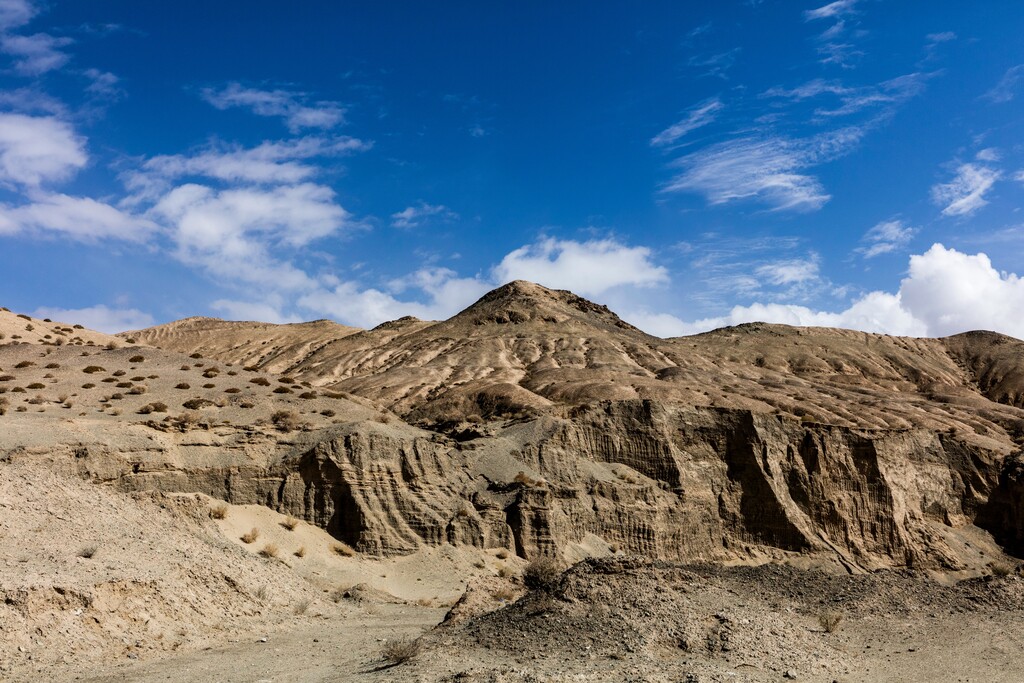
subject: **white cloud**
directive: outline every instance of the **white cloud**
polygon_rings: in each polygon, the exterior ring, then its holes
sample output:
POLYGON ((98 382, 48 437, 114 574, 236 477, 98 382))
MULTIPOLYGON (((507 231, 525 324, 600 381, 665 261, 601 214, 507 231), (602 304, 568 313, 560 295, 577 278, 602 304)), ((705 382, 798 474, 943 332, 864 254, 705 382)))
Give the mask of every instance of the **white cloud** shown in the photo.
POLYGON ((999 171, 979 164, 967 163, 958 167, 956 177, 949 182, 933 186, 931 192, 933 200, 938 206, 944 206, 942 214, 948 216, 963 216, 972 214, 989 203, 984 196, 1001 176, 999 171))
POLYGON ((650 144, 656 147, 670 145, 674 143, 680 138, 694 130, 710 123, 716 119, 718 112, 725 107, 717 97, 700 103, 689 109, 685 117, 651 139, 650 144))
POLYGON ((140 168, 123 174, 124 183, 134 194, 129 203, 153 199, 170 188, 170 181, 184 177, 204 177, 230 183, 285 184, 301 183, 318 173, 319 168, 303 161, 316 157, 337 156, 368 149, 369 143, 348 136, 329 137, 308 136, 285 141, 264 142, 254 148, 245 148, 235 145, 212 145, 191 154, 163 155, 147 159, 140 168))
POLYGON ((286 315, 281 312, 281 308, 284 304, 283 300, 279 295, 272 294, 267 296, 266 300, 257 302, 250 302, 222 299, 217 300, 211 303, 211 308, 224 313, 226 318, 232 320, 257 321, 280 324, 300 322, 302 318, 292 315, 286 315))
POLYGON ((26 0, 0 0, 0 31, 5 31, 25 25, 34 17, 37 12, 35 4, 26 0))
POLYGON ((147 313, 134 309, 113 309, 103 305, 98 305, 90 307, 77 309, 68 309, 48 307, 39 308, 33 312, 33 316, 39 318, 48 318, 65 323, 80 324, 89 329, 109 333, 113 333, 144 328, 154 325, 154 318, 147 313))
POLYGON ((1001 158, 999 150, 995 148, 986 148, 979 151, 975 156, 976 159, 980 161, 991 162, 998 162, 1001 158))
POLYGON ((839 327, 899 335, 940 337, 978 329, 993 330, 1024 339, 1024 280, 1016 274, 997 271, 986 254, 967 254, 936 244, 923 254, 911 256, 908 274, 895 293, 877 291, 865 294, 842 312, 827 312, 790 304, 759 303, 734 307, 727 315, 688 322, 670 315, 640 312, 625 318, 662 336, 692 334, 724 326, 757 321, 797 325, 839 327))
POLYGON ((458 214, 452 211, 443 205, 432 205, 422 202, 416 206, 410 206, 401 211, 391 215, 393 228, 416 228, 426 219, 436 217, 446 220, 454 220, 458 218, 458 214))
POLYGON ((70 57, 59 49, 67 46, 74 42, 70 38, 62 37, 56 37, 43 33, 38 33, 31 35, 7 35, 0 37, 0 50, 14 58, 14 68, 19 74, 27 76, 36 76, 61 67, 69 61, 70 57))
POLYGON ((32 187, 38 186, 45 181, 63 180, 86 165, 87 159, 84 148, 84 140, 77 136, 68 124, 54 117, 34 117, 21 114, 0 113, 0 182, 11 183, 32 187))
POLYGON ((715 144, 676 160, 672 165, 681 171, 663 188, 664 192, 688 191, 703 194, 712 205, 722 204, 737 200, 758 200, 768 204, 777 210, 817 210, 831 198, 816 177, 799 172, 813 164, 812 156, 803 142, 779 138, 744 138, 715 144))
POLYGON ((143 241, 158 229, 150 220, 126 213, 108 204, 85 197, 73 197, 62 194, 40 194, 31 202, 20 206, 0 205, 0 236, 28 232, 38 235, 48 232, 58 233, 68 238, 83 241, 91 241, 107 238, 135 241, 143 241))
POLYGON ((819 271, 818 260, 815 256, 809 259, 799 259, 785 260, 768 263, 757 268, 756 273, 770 283, 775 286, 798 284, 819 279, 819 271))
POLYGON ((350 281, 317 288, 298 299, 298 305, 307 310, 331 316, 347 324, 367 327, 408 315, 434 320, 448 318, 467 307, 488 291, 507 282, 518 279, 531 280, 549 288, 568 289, 584 296, 600 295, 614 289, 652 286, 669 282, 667 270, 650 262, 650 250, 644 247, 629 247, 611 239, 586 242, 548 239, 512 251, 486 276, 460 277, 456 272, 446 268, 425 268, 387 283, 387 288, 363 288, 358 283, 350 281))
POLYGON ((570 240, 545 239, 535 244, 523 246, 506 255, 492 272, 496 285, 519 279, 529 280, 551 288, 568 289, 582 295, 599 295, 612 288, 620 286, 648 287, 669 282, 668 270, 651 262, 651 250, 645 247, 629 247, 611 239, 578 242, 570 240))
POLYGON ((424 269, 391 284, 399 291, 395 292, 371 288, 364 289, 356 282, 344 282, 329 289, 321 289, 299 298, 298 305, 319 314, 328 314, 346 324, 369 328, 386 321, 406 316, 413 316, 427 320, 445 319, 466 308, 494 286, 477 278, 459 278, 453 271, 446 269, 424 269), (401 300, 395 294, 409 290, 414 287, 423 291, 425 301, 401 300))
POLYGON ((177 255, 183 261, 201 266, 213 273, 231 280, 257 284, 287 290, 310 288, 315 283, 306 273, 273 255, 305 246, 314 241, 335 233, 348 225, 350 218, 348 212, 334 202, 334 192, 327 187, 306 183, 269 189, 246 188, 218 191, 198 184, 188 184, 176 188, 161 199, 150 212, 151 217, 170 222, 172 236, 178 247, 177 255))
POLYGON ((1013 100, 1016 95, 1017 85, 1024 76, 1024 64, 1011 67, 1006 71, 998 83, 983 96, 994 103, 1005 103, 1013 100))
POLYGON ((857 249, 856 252, 861 254, 865 258, 872 258, 884 254, 893 252, 905 247, 916 233, 917 229, 906 225, 902 220, 894 219, 887 221, 880 222, 869 230, 861 240, 867 245, 857 249))
POLYGON ((244 87, 238 83, 231 83, 222 90, 207 88, 202 91, 203 98, 216 108, 223 110, 234 107, 244 107, 261 116, 282 118, 293 133, 305 128, 329 129, 344 123, 345 110, 338 102, 318 101, 310 105, 303 103, 306 98, 304 94, 285 90, 262 90, 244 87))
POLYGON ((805 20, 809 21, 821 19, 827 19, 853 13, 858 0, 837 0, 818 8, 804 11, 805 20))
POLYGON ((83 75, 91 81, 86 88, 86 91, 95 95, 111 98, 118 98, 121 94, 121 90, 119 86, 120 79, 112 73, 101 71, 94 68, 84 70, 83 75))

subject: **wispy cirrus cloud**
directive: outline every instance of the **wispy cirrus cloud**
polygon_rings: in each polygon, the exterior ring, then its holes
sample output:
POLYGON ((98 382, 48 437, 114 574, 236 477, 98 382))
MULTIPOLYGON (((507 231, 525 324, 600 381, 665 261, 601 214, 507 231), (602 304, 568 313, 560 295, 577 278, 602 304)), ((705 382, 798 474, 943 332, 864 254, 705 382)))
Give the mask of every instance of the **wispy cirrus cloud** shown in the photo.
POLYGON ((1002 172, 981 163, 962 163, 957 167, 955 177, 948 182, 934 185, 930 191, 934 203, 942 207, 942 214, 946 216, 969 216, 988 204, 985 195, 1002 176, 1002 172))
POLYGON ((827 107, 822 105, 814 110, 815 116, 824 118, 848 116, 867 111, 881 111, 887 115, 893 113, 897 107, 923 92, 929 79, 935 74, 915 72, 886 80, 874 85, 854 87, 845 85, 837 80, 814 79, 791 89, 776 87, 762 93, 760 97, 774 99, 783 99, 796 102, 830 96, 838 100, 838 106, 827 107))
POLYGON ((720 99, 716 97, 704 101, 690 108, 681 120, 662 131, 651 139, 650 144, 655 147, 664 147, 672 144, 689 133, 714 121, 718 114, 725 107, 720 99))
POLYGON ((918 232, 917 228, 909 226, 899 219, 892 219, 877 224, 865 233, 862 239, 864 246, 857 248, 855 252, 861 254, 862 258, 868 259, 897 251, 907 246, 914 235, 918 232))
POLYGON ((835 1, 814 9, 804 11, 804 16, 806 21, 810 21, 824 19, 830 19, 853 13, 859 0, 835 0, 835 1))
POLYGON ((806 172, 815 166, 844 155, 857 146, 866 132, 866 127, 851 126, 803 139, 792 139, 779 136, 747 137, 714 144, 676 160, 672 165, 679 173, 662 188, 663 192, 694 192, 704 195, 711 205, 740 200, 756 200, 767 204, 774 210, 809 211, 819 209, 831 198, 817 178, 806 172))
POLYGON ((424 222, 429 219, 448 220, 458 220, 458 214, 443 205, 431 205, 421 201, 418 205, 407 207, 401 211, 391 214, 392 226, 397 228, 408 229, 419 227, 424 222))
POLYGON ((314 158, 341 156, 368 150, 373 143, 346 136, 325 137, 317 136, 307 136, 283 141, 266 141, 252 148, 214 142, 190 153, 155 156, 122 174, 122 179, 132 194, 127 203, 135 203, 153 199, 171 188, 173 181, 183 178, 196 177, 209 178, 228 183, 270 184, 274 185, 300 183, 319 173, 320 167, 308 161, 314 158))
POLYGON ((1017 94, 1018 84, 1024 76, 1024 64, 1011 67, 1006 71, 998 83, 982 97, 994 103, 1000 104, 1012 101, 1017 94))
POLYGON ((330 129, 345 123, 345 109, 339 103, 331 101, 315 101, 307 104, 307 94, 282 89, 266 90, 245 87, 239 83, 234 82, 221 89, 207 88, 201 91, 202 97, 215 108, 223 110, 235 107, 245 108, 260 116, 281 118, 291 132, 295 133, 306 128, 330 129))

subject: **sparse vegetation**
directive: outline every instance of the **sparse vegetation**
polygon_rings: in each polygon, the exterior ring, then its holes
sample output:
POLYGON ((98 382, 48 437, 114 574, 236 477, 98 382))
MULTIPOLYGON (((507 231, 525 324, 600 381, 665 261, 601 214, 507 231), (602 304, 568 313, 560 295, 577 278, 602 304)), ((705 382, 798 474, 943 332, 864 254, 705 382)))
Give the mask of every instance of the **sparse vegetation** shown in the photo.
POLYGON ((87 374, 93 374, 101 372, 105 372, 105 368, 97 365, 89 365, 83 369, 83 372, 87 374))
POLYGON ((546 557, 540 557, 531 561, 525 568, 523 574, 523 583, 529 588, 548 591, 554 588, 557 584, 561 575, 561 567, 556 560, 546 557))
POLYGON ((419 640, 408 638, 400 638, 387 641, 381 651, 381 658, 386 662, 392 665, 399 665, 410 661, 419 655, 422 651, 422 646, 419 640))
POLYGON ((36 365, 33 361, 23 360, 18 363, 13 367, 16 369, 21 369, 36 365))
POLYGON ((289 531, 293 531, 299 524, 299 520, 293 517, 289 516, 283 521, 280 525, 289 531))
POLYGON ((271 543, 267 543, 259 552, 259 554, 264 557, 270 559, 278 557, 279 552, 278 545, 271 543))
POLYGON ((77 555, 82 558, 89 559, 93 558, 97 554, 98 550, 98 545, 94 544, 89 544, 79 549, 77 555))
POLYGON ((303 424, 301 419, 298 414, 291 410, 279 410, 272 414, 270 419, 277 429, 286 433, 301 428, 303 424))
POLYGON ((841 624, 844 617, 842 613, 836 610, 825 610, 818 615, 818 622, 822 629, 827 633, 833 633, 837 631, 841 624))
POLYGON ((182 383, 178 383, 175 387, 175 389, 183 390, 187 390, 191 388, 190 384, 183 382, 182 383))
POLYGON ((295 550, 293 554, 295 557, 302 558, 306 555, 306 550, 304 546, 302 546, 295 550))
POLYGON ((287 387, 283 386, 277 386, 273 391, 273 393, 278 394, 289 394, 293 393, 292 390, 287 387))
POLYGON ((351 557, 355 555, 355 551, 349 546, 345 544, 341 543, 333 543, 331 546, 331 550, 336 554, 345 557, 351 557))
POLYGON ((210 517, 217 520, 222 520, 227 517, 229 508, 226 503, 218 503, 210 508, 210 517))
POLYGON ((267 378, 263 377, 256 377, 251 379, 250 378, 250 382, 256 385, 261 386, 269 386, 270 382, 267 378))
POLYGON ((239 538, 243 543, 250 544, 254 542, 258 539, 260 534, 258 529, 254 527, 248 532, 239 538))
POLYGON ((132 363, 141 363, 145 361, 145 357, 141 355, 136 355, 129 358, 129 362, 132 363))

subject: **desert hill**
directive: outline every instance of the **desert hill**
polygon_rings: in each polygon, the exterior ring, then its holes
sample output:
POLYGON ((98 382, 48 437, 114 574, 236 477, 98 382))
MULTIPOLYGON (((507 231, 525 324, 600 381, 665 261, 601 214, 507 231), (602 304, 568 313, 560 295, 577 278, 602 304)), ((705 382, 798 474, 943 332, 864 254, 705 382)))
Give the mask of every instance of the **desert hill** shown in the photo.
MULTIPOLYGON (((524 563, 547 557, 566 563, 625 555, 640 559, 628 581, 646 581, 647 563, 782 564, 856 575, 881 569, 922 570, 942 575, 948 582, 1014 567, 1024 544, 1024 342, 985 331, 936 340, 754 323, 678 339, 651 338, 607 309, 568 292, 511 282, 444 322, 408 318, 357 331, 325 320, 291 326, 193 318, 112 337, 0 312, 19 338, 0 338, 0 469, 23 483, 2 490, 6 514, 34 521, 8 528, 19 537, 45 527, 34 490, 50 487, 57 516, 76 520, 75 541, 90 535, 89 504, 108 511, 124 505, 126 519, 145 519, 154 504, 192 521, 181 526, 189 551, 180 572, 195 578, 209 562, 228 562, 227 585, 248 585, 230 599, 215 599, 218 580, 157 580, 147 559, 166 526, 141 526, 138 536, 121 538, 107 521, 94 535, 131 560, 118 575, 86 562, 73 548, 61 562, 74 567, 76 602, 39 601, 32 596, 69 590, 50 568, 10 557, 1 589, 26 630, 79 603, 84 614, 98 617, 87 597, 135 580, 146 586, 137 599, 164 600, 160 624, 187 607, 159 595, 186 591, 240 628, 254 628, 273 601, 254 596, 262 562, 282 571, 282 596, 303 601, 310 585, 332 594, 343 582, 368 584, 351 594, 436 603, 458 596, 467 583, 499 581, 490 595, 521 596, 515 579, 524 563), (75 493, 97 486, 101 497, 75 493)), ((44 656, 40 643, 0 634, 0 674, 26 675, 36 667, 18 646, 44 656)), ((131 631, 140 643, 131 653, 161 657, 176 640, 131 631)), ((48 632, 47 654, 75 628, 48 632)), ((96 636, 101 658, 119 646, 105 635, 96 636)), ((449 631, 451 638, 475 638, 474 631, 449 631)))
POLYGON ((136 340, 126 341, 132 337, 120 338, 84 328, 82 325, 57 322, 47 319, 40 319, 24 314, 13 312, 6 308, 0 308, 0 344, 22 343, 54 345, 98 346, 135 344, 136 340))
POLYGON ((953 428, 974 432, 1004 431, 1020 415, 993 403, 1019 407, 1024 396, 1024 342, 993 333, 976 332, 943 339, 914 339, 827 328, 802 328, 756 323, 681 338, 659 339, 642 333, 604 308, 570 293, 519 281, 500 287, 449 320, 432 323, 404 319, 356 333, 345 327, 332 339, 318 333, 330 331, 317 322, 315 341, 301 342, 305 329, 295 325, 254 327, 241 323, 205 323, 194 332, 189 320, 121 335, 160 347, 170 334, 175 349, 292 374, 309 383, 366 397, 421 425, 437 428, 476 416, 484 419, 555 413, 561 409, 607 401, 648 399, 675 404, 737 408, 792 416, 809 421, 874 429, 923 427, 936 430, 953 428), (245 342, 205 334, 205 330, 231 327, 257 341, 245 342), (265 360, 251 354, 253 346, 266 347, 271 339, 265 360))

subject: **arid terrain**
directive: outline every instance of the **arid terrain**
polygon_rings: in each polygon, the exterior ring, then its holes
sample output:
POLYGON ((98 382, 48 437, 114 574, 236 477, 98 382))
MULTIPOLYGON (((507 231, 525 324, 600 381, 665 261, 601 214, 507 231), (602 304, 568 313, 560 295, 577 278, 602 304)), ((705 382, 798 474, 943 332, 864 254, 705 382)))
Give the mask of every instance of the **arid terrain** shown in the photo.
POLYGON ((1024 539, 1024 341, 981 330, 942 339, 903 338, 834 329, 751 324, 675 339, 652 338, 582 297, 517 280, 446 321, 404 318, 364 331, 325 321, 284 325, 193 318, 113 336, 0 309, 0 680, 421 681, 1019 681, 1024 671, 1024 580, 1018 568, 1024 539))

